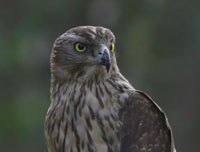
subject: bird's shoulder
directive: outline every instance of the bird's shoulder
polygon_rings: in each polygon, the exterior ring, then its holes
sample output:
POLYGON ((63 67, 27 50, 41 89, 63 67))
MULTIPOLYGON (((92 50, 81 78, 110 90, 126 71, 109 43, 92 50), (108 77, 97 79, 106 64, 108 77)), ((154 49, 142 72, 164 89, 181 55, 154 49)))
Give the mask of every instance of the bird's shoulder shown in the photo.
POLYGON ((121 140, 121 152, 133 152, 138 151, 136 152, 149 151, 158 152, 162 151, 169 152, 173 152, 174 146, 172 132, 166 115, 162 109, 154 102, 150 96, 143 92, 138 90, 134 90, 129 96, 124 105, 121 109, 119 113, 119 117, 122 123, 121 130, 120 128, 121 140))

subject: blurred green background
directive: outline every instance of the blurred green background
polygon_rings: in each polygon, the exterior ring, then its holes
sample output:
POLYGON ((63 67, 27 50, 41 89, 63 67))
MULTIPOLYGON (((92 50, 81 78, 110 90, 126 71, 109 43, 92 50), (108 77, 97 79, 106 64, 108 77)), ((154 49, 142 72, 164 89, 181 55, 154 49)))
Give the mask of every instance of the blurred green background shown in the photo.
POLYGON ((192 152, 199 151, 200 147, 200 119, 199 115, 200 99, 200 3, 194 0, 178 0, 174 1, 170 0, 70 0, 51 1, 45 0, 9 0, 1 1, 0 6, 0 95, 0 152, 47 152, 44 136, 44 129, 43 129, 46 112, 50 103, 49 94, 50 81, 49 60, 49 56, 54 40, 61 34, 71 27, 82 25, 96 25, 108 27, 115 33, 117 41, 118 63, 122 73, 128 78, 135 88, 145 91, 164 109, 167 114, 173 130, 177 151, 182 152, 192 152))

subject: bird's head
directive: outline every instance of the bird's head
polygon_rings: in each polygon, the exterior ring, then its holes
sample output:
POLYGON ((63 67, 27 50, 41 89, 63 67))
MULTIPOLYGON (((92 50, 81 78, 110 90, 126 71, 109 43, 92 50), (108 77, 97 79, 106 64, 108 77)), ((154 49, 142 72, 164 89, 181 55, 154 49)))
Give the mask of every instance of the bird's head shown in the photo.
POLYGON ((92 77, 95 79, 100 79, 105 78, 109 76, 118 69, 116 64, 115 51, 115 37, 112 32, 108 29, 102 27, 84 26, 73 28, 69 30, 56 39, 52 50, 51 57, 51 70, 54 76, 60 79, 66 80, 68 79, 79 80, 83 81, 87 79, 91 79, 92 77))

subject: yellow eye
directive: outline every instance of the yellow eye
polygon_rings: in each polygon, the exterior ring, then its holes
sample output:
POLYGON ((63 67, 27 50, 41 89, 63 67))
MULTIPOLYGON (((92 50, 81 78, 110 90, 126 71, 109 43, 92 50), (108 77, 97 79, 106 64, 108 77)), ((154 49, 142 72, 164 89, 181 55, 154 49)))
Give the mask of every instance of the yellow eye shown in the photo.
POLYGON ((115 49, 115 45, 113 44, 111 44, 110 47, 111 52, 114 52, 115 49))
POLYGON ((84 52, 86 49, 86 45, 85 45, 82 43, 76 43, 75 46, 75 50, 78 52, 84 52))

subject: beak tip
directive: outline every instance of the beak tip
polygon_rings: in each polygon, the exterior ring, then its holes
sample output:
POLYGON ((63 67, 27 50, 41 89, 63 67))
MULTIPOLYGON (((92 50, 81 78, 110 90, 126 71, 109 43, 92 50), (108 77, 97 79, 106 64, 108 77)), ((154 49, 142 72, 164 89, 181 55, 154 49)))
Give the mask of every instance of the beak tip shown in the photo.
POLYGON ((109 72, 110 68, 110 63, 108 63, 104 66, 106 66, 107 74, 109 72))
POLYGON ((98 58, 97 59, 97 60, 100 64, 105 66, 107 72, 109 72, 111 63, 110 62, 110 54, 107 48, 106 49, 104 48, 101 55, 100 54, 98 58))
POLYGON ((102 62, 105 66, 108 73, 110 69, 110 55, 108 50, 106 49, 105 49, 102 56, 102 62))

